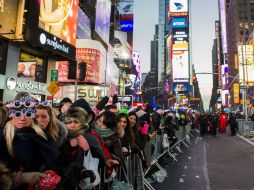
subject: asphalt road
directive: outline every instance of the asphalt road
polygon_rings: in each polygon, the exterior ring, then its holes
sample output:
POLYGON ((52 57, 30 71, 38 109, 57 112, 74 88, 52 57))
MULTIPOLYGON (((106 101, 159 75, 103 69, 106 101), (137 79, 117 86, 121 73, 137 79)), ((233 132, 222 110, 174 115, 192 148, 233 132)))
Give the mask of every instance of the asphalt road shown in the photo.
POLYGON ((249 190, 254 189, 254 146, 248 143, 236 136, 231 137, 228 132, 224 134, 219 134, 215 137, 207 136, 201 138, 199 137, 194 137, 192 144, 190 149, 185 149, 184 153, 178 156, 177 155, 178 162, 170 162, 167 167, 168 177, 166 177, 163 183, 157 183, 152 185, 158 190, 249 190))

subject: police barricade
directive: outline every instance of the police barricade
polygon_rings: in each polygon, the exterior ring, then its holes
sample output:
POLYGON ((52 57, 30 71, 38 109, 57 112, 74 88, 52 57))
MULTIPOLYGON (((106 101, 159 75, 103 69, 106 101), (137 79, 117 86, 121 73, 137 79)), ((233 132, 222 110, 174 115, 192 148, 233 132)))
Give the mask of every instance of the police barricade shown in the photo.
POLYGON ((254 122, 249 120, 247 121, 243 119, 237 119, 237 131, 240 135, 248 137, 254 137, 254 122))

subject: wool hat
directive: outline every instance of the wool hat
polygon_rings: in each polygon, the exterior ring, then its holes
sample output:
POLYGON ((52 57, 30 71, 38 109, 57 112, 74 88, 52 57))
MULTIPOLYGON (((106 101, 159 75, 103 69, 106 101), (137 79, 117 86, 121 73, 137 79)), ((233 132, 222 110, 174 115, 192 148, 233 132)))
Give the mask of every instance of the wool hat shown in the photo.
POLYGON ((70 98, 67 97, 63 98, 60 102, 60 107, 59 105, 60 109, 61 109, 64 104, 67 103, 71 103, 72 105, 72 100, 70 98))
POLYGON ((155 111, 160 110, 162 110, 163 109, 161 105, 158 104, 155 109, 155 111))
POLYGON ((80 122, 82 125, 86 125, 86 127, 88 123, 91 122, 92 118, 93 117, 89 114, 83 109, 78 107, 74 107, 74 108, 69 109, 66 114, 65 117, 65 123, 67 123, 71 121, 75 121, 75 120, 80 122))
POLYGON ((90 119, 89 122, 86 123, 91 123, 94 119, 95 118, 95 114, 87 101, 83 98, 82 98, 80 99, 79 99, 73 102, 72 107, 71 105, 71 109, 74 108, 81 108, 86 111, 86 112, 89 116, 90 119))
POLYGON ((98 110, 103 110, 104 106, 105 107, 109 100, 109 98, 110 97, 106 96, 104 97, 97 103, 96 108, 98 110))

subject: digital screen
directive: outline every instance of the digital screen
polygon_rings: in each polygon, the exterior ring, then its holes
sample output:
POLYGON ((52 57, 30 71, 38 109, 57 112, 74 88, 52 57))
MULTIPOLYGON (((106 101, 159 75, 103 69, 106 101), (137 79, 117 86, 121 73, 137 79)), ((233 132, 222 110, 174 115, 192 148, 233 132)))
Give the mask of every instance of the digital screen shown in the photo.
POLYGON ((122 59, 126 59, 125 60, 129 58, 130 59, 132 55, 131 54, 131 48, 127 41, 127 33, 125 32, 115 30, 115 36, 114 53, 114 58, 122 59))
POLYGON ((44 30, 57 37, 75 46, 76 44, 77 23, 78 15, 78 9, 79 1, 77 0, 40 0, 38 2, 40 6, 39 23, 39 27, 44 30))
POLYGON ((91 28, 90 20, 87 16, 82 10, 81 8, 78 8, 78 19, 77 34, 77 38, 80 39, 91 39, 91 30, 90 26, 91 28))
POLYGON ((134 1, 132 0, 121 0, 118 2, 117 9, 118 11, 120 16, 120 20, 133 20, 133 13, 134 1))
POLYGON ((95 30, 102 39, 104 42, 108 43, 109 41, 110 24, 111 6, 111 2, 108 0, 97 0, 96 9, 96 17, 95 30))
POLYGON ((173 51, 172 63, 173 71, 173 82, 187 82, 189 79, 189 58, 188 51, 173 51))
POLYGON ((122 31, 127 32, 132 32, 133 30, 133 20, 124 20, 120 21, 120 26, 122 31))
POLYGON ((18 78, 21 78, 29 80, 33 80, 33 81, 35 80, 36 68, 36 62, 19 62, 18 65, 18 78))
POLYGON ((172 21, 172 27, 173 29, 180 28, 186 28, 187 26, 187 22, 185 17, 181 18, 179 18, 173 17, 171 23, 172 21))
POLYGON ((174 82, 173 87, 174 92, 187 92, 188 90, 188 83, 175 83, 174 82))
POLYGON ((188 0, 170 0, 170 13, 177 13, 188 12, 188 0))

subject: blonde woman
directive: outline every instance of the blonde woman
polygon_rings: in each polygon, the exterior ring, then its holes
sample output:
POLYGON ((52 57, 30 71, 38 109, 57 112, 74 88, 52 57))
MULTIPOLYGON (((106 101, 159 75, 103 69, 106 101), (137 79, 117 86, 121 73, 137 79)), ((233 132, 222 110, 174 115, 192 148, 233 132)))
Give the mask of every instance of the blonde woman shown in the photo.
POLYGON ((0 161, 4 163, 15 175, 14 177, 17 184, 20 185, 18 189, 26 189, 29 184, 33 184, 38 182, 41 177, 45 177, 42 172, 46 170, 54 170, 56 165, 59 154, 58 150, 57 150, 47 138, 45 134, 42 129, 38 126, 34 124, 34 119, 36 111, 35 108, 36 100, 29 96, 25 96, 8 102, 9 111, 11 120, 7 122, 4 129, 0 135, 0 161))
POLYGON ((39 105, 40 106, 36 107, 36 120, 41 129, 43 130, 49 139, 57 148, 61 147, 63 143, 67 136, 67 129, 65 126, 65 124, 56 119, 53 109, 49 106, 39 105))

